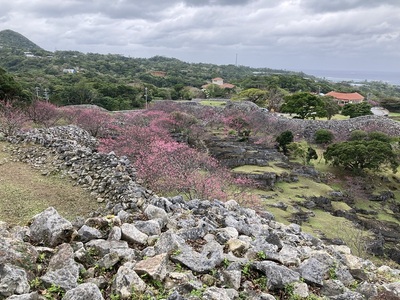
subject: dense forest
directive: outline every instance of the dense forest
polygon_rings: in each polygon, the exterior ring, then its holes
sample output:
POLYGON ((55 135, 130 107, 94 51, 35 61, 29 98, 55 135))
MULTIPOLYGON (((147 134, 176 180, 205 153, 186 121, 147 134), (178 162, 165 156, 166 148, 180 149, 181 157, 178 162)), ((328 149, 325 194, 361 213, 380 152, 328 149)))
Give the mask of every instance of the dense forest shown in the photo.
MULTIPOLYGON (((21 35, 10 30, 0 31, 0 67, 12 76, 21 88, 19 93, 21 98, 27 101, 31 101, 36 98, 46 99, 55 104, 61 105, 76 104, 95 104, 109 110, 123 110, 144 107, 146 100, 188 100, 196 98, 224 98, 243 99, 249 96, 249 88, 255 90, 264 97, 263 105, 267 106, 278 98, 297 92, 326 93, 333 90, 344 92, 358 92, 368 99, 393 111, 400 111, 400 87, 381 82, 346 82, 336 83, 305 74, 281 70, 231 65, 217 65, 201 63, 187 63, 177 59, 160 56, 149 58, 133 58, 115 54, 82 53, 75 51, 45 51, 21 35), (214 83, 203 89, 214 77, 220 77, 236 86, 232 89, 224 89, 214 83)), ((280 109, 272 104, 273 109, 280 109)))

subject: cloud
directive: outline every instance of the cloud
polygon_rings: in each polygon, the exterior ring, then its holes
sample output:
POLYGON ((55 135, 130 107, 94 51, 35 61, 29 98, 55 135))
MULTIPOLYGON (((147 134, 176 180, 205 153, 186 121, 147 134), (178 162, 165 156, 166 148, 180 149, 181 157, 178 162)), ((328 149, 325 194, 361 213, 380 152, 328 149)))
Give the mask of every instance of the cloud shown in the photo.
POLYGON ((136 0, 65 0, 61 1, 39 0, 32 1, 14 0, 3 3, 0 13, 0 26, 5 29, 9 28, 19 32, 46 49, 73 50, 103 53, 111 52, 135 56, 163 55, 182 58, 188 61, 200 61, 218 63, 232 63, 237 53, 241 62, 254 66, 266 67, 298 68, 323 65, 334 67, 368 66, 380 68, 400 68, 399 58, 400 38, 400 0, 337 0, 333 1, 305 0, 149 0, 145 2, 136 0))
POLYGON ((332 12, 338 12, 356 9, 363 8, 373 8, 383 6, 395 6, 400 7, 400 1, 396 0, 378 0, 380 1, 374 0, 333 0, 329 1, 313 0, 300 0, 300 6, 313 12, 319 13, 332 12))

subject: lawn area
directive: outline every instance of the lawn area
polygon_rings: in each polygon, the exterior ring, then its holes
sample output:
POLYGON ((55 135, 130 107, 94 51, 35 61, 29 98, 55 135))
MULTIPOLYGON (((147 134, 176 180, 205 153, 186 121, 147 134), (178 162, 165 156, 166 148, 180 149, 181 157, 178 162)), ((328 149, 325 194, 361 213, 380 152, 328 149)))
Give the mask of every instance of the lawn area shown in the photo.
POLYGON ((204 100, 200 101, 201 106, 202 105, 209 106, 224 106, 226 105, 226 101, 222 100, 221 101, 217 100, 204 100))
POLYGON ((232 169, 232 171, 237 173, 254 174, 261 174, 269 172, 271 172, 275 173, 279 175, 283 173, 289 171, 285 169, 274 165, 274 164, 269 165, 271 166, 261 166, 249 165, 245 165, 232 169))
POLYGON ((25 225, 35 214, 39 213, 50 206, 53 206, 65 218, 72 220, 78 216, 86 216, 100 207, 96 201, 89 193, 78 186, 73 186, 72 182, 60 176, 42 176, 39 171, 33 169, 26 163, 12 161, 9 154, 3 150, 5 145, 9 145, 5 142, 0 142, 0 220, 15 225, 25 225))

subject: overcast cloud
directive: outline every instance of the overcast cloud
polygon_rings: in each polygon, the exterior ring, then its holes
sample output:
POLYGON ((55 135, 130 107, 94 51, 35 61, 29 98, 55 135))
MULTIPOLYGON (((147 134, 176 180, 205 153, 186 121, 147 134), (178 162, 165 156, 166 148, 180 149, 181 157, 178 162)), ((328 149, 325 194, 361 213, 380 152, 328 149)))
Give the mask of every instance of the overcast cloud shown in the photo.
POLYGON ((46 50, 75 50, 83 52, 112 53, 135 57, 148 57, 159 55, 176 58, 190 62, 201 62, 219 64, 237 64, 255 67, 267 67, 281 69, 306 71, 311 69, 346 70, 400 71, 400 0, 188 0, 184 1, 174 0, 43 0, 0 0, 0 29, 9 29, 19 32, 46 50))

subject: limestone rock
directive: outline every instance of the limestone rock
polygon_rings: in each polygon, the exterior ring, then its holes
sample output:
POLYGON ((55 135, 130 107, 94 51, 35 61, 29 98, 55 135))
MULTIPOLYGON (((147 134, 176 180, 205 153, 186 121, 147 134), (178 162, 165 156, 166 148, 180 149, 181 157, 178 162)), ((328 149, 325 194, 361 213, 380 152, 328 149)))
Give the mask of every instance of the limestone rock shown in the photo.
POLYGON ((82 300, 86 299, 95 300, 104 300, 104 299, 99 289, 95 284, 91 283, 84 283, 77 286, 77 287, 66 292, 62 300, 82 300))
POLYGON ((127 262, 119 268, 115 277, 112 288, 113 292, 119 294, 122 299, 130 299, 132 295, 132 291, 137 292, 144 292, 147 288, 146 284, 134 270, 134 263, 127 262))
POLYGON ((163 253, 150 258, 148 258, 139 262, 135 265, 134 269, 139 275, 146 274, 150 276, 152 278, 161 281, 163 281, 167 274, 167 270, 166 267, 168 260, 167 254, 163 253))
POLYGON ((148 242, 147 241, 148 235, 138 230, 135 226, 135 225, 127 223, 123 223, 121 227, 121 231, 122 235, 121 236, 122 240, 124 240, 130 243, 136 243, 144 245, 148 242))
POLYGON ((68 290, 72 289, 76 287, 79 274, 80 265, 74 261, 74 253, 72 247, 68 244, 63 244, 58 247, 57 252, 51 259, 48 266, 47 271, 41 278, 44 283, 49 286, 53 285, 60 286, 63 290, 68 290))
POLYGON ((53 247, 61 244, 65 242, 69 242, 71 238, 74 231, 72 224, 67 220, 61 217, 58 213, 53 207, 50 207, 41 213, 33 217, 30 227, 31 235, 31 239, 33 243, 38 244, 42 244, 46 246, 53 247))
POLYGON ((206 272, 216 267, 222 262, 223 258, 223 251, 222 246, 215 242, 210 242, 205 245, 200 253, 187 246, 180 249, 179 253, 173 254, 170 259, 184 265, 190 269, 195 272, 202 273, 206 272))
POLYGON ((0 264, 0 297, 6 297, 10 296, 14 294, 23 294, 28 293, 30 288, 26 273, 23 269, 7 264, 0 264))
POLYGON ((85 225, 83 225, 78 231, 78 233, 79 237, 82 242, 86 242, 89 241, 93 239, 98 239, 102 238, 102 234, 98 229, 85 225))
POLYGON ((290 284, 300 280, 300 274, 284 266, 281 266, 276 263, 268 261, 258 262, 254 263, 254 267, 258 270, 264 273, 268 280, 267 285, 268 289, 275 290, 284 288, 288 284, 290 284))

